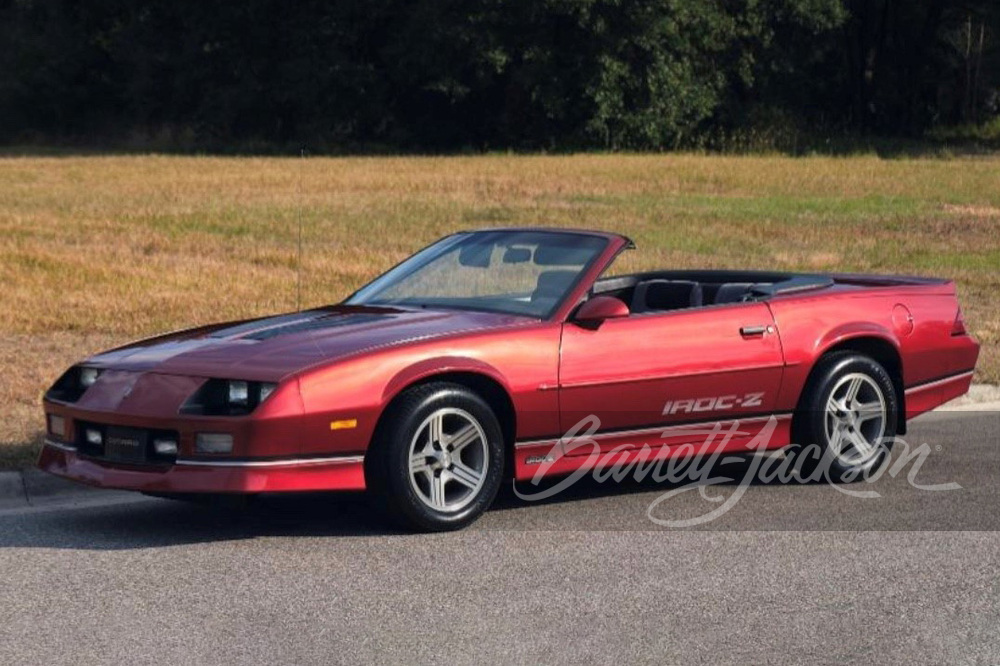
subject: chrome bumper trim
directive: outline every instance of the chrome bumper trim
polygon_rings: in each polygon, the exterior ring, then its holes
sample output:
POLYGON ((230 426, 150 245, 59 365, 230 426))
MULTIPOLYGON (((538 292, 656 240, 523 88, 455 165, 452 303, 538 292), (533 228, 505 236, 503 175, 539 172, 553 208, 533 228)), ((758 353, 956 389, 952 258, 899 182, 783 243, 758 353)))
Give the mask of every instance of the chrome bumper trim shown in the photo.
POLYGON ((319 458, 294 458, 256 461, 252 460, 199 460, 178 458, 174 464, 187 466, 253 468, 262 467, 277 467, 328 464, 356 464, 364 461, 364 455, 351 455, 349 456, 335 456, 319 458))
MULTIPOLYGON (((364 462, 364 455, 344 455, 338 456, 307 458, 293 458, 269 460, 228 460, 220 458, 219 460, 199 460, 179 458, 172 464, 188 466, 240 468, 296 466, 318 464, 355 464, 364 462)), ((78 449, 74 446, 46 438, 43 444, 68 453, 78 453, 78 449)))
POLYGON ((973 370, 968 371, 945 377, 929 382, 913 386, 909 388, 905 389, 904 393, 908 395, 917 392, 932 388, 958 380, 968 378, 973 376, 975 371, 973 370))
POLYGON ((53 448, 67 452, 71 452, 76 453, 77 449, 75 446, 67 444, 46 438, 45 437, 44 442, 44 446, 49 446, 53 448))

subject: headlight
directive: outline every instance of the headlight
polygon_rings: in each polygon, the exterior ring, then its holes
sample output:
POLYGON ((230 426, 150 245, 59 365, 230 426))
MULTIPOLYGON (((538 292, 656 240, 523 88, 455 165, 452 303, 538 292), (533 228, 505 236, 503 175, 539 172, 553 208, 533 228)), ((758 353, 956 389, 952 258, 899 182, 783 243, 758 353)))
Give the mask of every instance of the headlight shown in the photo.
POLYGON ((178 444, 175 438, 158 437, 153 440, 153 448, 155 455, 163 457, 176 457, 178 452, 178 444))
POLYGON ((103 370, 98 368, 83 366, 73 366, 58 379, 46 393, 46 399, 69 403, 78 401, 88 389, 95 384, 103 370))
POLYGON ((95 383, 100 373, 99 369, 91 367, 81 367, 79 370, 79 382, 82 387, 88 388, 95 383))
POLYGON ((190 414, 218 416, 238 416, 248 414, 269 397, 278 385, 274 383, 239 380, 210 379, 181 407, 181 413, 190 414))
POLYGON ((228 381, 228 402, 232 405, 247 405, 249 401, 249 389, 248 382, 242 381, 228 381))
POLYGON ((227 387, 228 403, 232 406, 237 408, 242 407, 252 409, 264 401, 275 389, 277 385, 273 383, 257 382, 251 382, 236 380, 230 380, 227 387))

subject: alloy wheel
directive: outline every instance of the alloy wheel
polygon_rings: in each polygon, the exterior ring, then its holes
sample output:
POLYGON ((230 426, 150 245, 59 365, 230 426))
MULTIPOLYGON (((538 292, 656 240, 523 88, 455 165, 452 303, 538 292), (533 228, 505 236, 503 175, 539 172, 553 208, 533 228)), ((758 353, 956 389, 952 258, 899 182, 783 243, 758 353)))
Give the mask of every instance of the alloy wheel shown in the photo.
POLYGON ((865 465, 877 459, 880 451, 884 448, 883 441, 886 425, 886 400, 882 390, 872 378, 863 373, 852 373, 844 376, 835 384, 827 402, 825 420, 827 440, 832 454, 843 464, 851 466, 865 465))
POLYGON ((449 407, 439 409, 430 414, 416 430, 409 447, 409 475, 411 487, 422 502, 431 509, 441 512, 457 512, 475 499, 483 487, 489 470, 489 460, 487 439, 482 426, 473 416, 464 410, 449 407))

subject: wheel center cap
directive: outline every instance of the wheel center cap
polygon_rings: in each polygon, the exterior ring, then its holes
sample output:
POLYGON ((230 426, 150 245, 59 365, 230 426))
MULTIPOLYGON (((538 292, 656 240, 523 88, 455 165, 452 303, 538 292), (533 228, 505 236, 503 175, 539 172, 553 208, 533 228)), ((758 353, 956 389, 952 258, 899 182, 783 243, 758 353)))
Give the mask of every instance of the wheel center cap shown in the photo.
POLYGON ((449 453, 444 451, 434 451, 431 455, 434 461, 432 464, 437 469, 449 467, 451 464, 451 457, 449 453))

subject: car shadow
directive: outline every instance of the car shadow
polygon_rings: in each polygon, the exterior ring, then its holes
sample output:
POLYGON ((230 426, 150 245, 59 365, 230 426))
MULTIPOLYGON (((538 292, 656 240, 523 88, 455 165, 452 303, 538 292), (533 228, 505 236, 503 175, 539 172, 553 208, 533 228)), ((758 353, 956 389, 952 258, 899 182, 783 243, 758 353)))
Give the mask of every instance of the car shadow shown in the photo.
POLYGON ((693 463, 693 468, 684 468, 671 479, 658 479, 656 471, 637 475, 635 467, 628 467, 618 477, 602 474, 586 473, 550 496, 545 491, 563 483, 563 478, 542 479, 537 485, 530 482, 509 483, 502 489, 493 505, 494 509, 507 510, 566 503, 588 499, 646 493, 660 493, 683 488, 696 488, 700 486, 727 487, 743 484, 750 486, 796 486, 811 483, 785 474, 773 475, 773 468, 762 467, 760 459, 752 455, 735 454, 693 463))
MULTIPOLYGON (((363 493, 304 493, 292 495, 263 496, 240 508, 201 505, 165 499, 144 498, 100 506, 52 506, 40 511, 0 514, 0 548, 44 548, 94 550, 125 550, 273 537, 317 538, 332 537, 350 538, 414 536, 383 522, 373 511, 363 493)), ((618 495, 668 490, 698 484, 661 482, 650 479, 638 481, 631 477, 618 481, 599 482, 587 474, 559 493, 541 500, 528 501, 519 497, 559 483, 559 479, 543 481, 539 486, 519 482, 516 492, 509 481, 503 485, 490 511, 544 511, 546 505, 618 495)), ((715 485, 735 484, 752 472, 749 461, 730 457, 705 468, 704 476, 715 485)), ((764 481, 754 478, 747 481, 760 486, 764 481)))
POLYGON ((108 505, 50 506, 40 511, 10 512, 0 516, 0 548, 43 548, 101 550, 123 550, 254 539, 260 537, 357 537, 403 534, 373 517, 363 494, 310 493, 287 496, 263 497, 244 508, 219 507, 172 500, 136 497, 135 501, 116 502, 108 505))

